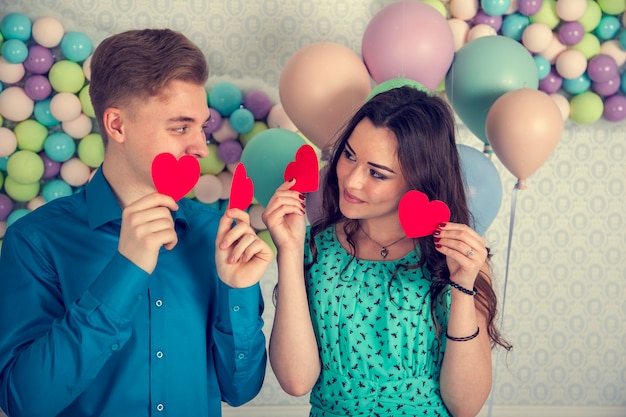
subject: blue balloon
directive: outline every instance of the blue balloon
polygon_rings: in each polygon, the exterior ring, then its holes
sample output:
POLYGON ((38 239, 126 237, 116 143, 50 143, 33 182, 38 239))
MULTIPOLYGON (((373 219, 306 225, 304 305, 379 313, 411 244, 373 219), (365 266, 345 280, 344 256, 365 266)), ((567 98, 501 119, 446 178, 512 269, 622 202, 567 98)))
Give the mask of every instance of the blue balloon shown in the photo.
POLYGON ((492 223, 499 211, 502 200, 502 184, 499 173, 489 158, 475 148, 458 143, 457 148, 459 152, 468 206, 472 216, 470 224, 475 231, 482 236, 492 223))
POLYGON ((81 62, 90 56, 93 50, 93 45, 89 37, 85 34, 81 32, 67 32, 63 37, 60 44, 61 50, 64 56, 69 60, 75 62, 81 62))
POLYGON ((562 86, 563 90, 571 94, 575 95, 580 94, 590 89, 592 83, 591 80, 586 73, 585 73, 580 76, 574 79, 568 79, 564 78, 562 86))
POLYGON ((232 83, 223 82, 217 84, 212 88, 210 90, 208 94, 208 106, 215 109, 224 117, 229 117, 234 111, 242 106, 243 100, 243 95, 240 89, 232 83))
POLYGON ((501 28, 501 33, 505 36, 515 40, 521 42, 523 33, 526 27, 531 24, 530 18, 517 12, 511 14, 504 17, 503 22, 501 28))
POLYGON ((241 157, 241 163, 245 165, 247 176, 252 180, 254 187, 254 197, 265 208, 275 191, 284 181, 284 172, 288 164, 293 161, 299 148, 306 143, 304 139, 296 133, 282 128, 270 128, 255 135, 244 148, 241 157))

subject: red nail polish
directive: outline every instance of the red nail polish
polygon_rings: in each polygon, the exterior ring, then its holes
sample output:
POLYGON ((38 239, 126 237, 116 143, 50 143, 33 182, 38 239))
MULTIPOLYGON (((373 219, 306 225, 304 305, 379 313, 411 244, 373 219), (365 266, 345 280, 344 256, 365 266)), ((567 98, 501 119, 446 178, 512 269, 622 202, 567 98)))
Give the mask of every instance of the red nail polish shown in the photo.
POLYGON ((439 230, 435 230, 433 233, 433 235, 437 236, 440 235, 441 231, 439 230))
POLYGON ((439 242, 441 239, 442 238, 436 237, 432 240, 434 240, 434 242, 439 242))
POLYGON ((299 198, 302 200, 305 200, 306 198, 304 194, 299 194, 299 198))
POLYGON ((441 223, 438 225, 440 228, 444 228, 446 225, 446 223, 441 223))
POLYGON ((443 246, 440 244, 435 244, 436 249, 437 248, 441 248, 443 246))
POLYGON ((301 203, 302 208, 305 209, 306 207, 307 206, 303 203, 301 203))

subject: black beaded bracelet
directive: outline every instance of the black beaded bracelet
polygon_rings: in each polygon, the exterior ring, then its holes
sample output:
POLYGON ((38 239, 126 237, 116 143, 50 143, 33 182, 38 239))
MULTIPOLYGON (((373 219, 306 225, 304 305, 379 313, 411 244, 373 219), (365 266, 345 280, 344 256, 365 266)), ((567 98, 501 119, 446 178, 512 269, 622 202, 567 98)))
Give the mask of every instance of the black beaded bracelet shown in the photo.
POLYGON ((454 288, 468 295, 473 296, 479 293, 476 287, 473 287, 473 290, 469 290, 450 280, 449 279, 448 284, 454 288))
POLYGON ((454 337, 449 335, 446 329, 446 338, 453 341, 459 341, 459 342, 472 340, 473 339, 477 337, 479 333, 479 328, 478 326, 476 332, 469 336, 461 337, 454 337))

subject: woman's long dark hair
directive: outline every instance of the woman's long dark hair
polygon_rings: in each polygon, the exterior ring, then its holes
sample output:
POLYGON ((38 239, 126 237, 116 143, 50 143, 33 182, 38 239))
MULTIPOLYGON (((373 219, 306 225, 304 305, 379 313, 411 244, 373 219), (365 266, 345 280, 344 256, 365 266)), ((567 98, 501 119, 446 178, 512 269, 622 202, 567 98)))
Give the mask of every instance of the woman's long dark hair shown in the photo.
MULTIPOLYGON (((397 155, 400 167, 410 189, 418 190, 425 193, 430 200, 443 200, 450 208, 452 222, 470 224, 470 213, 468 208, 455 136, 456 127, 452 111, 447 103, 439 97, 410 86, 404 86, 379 93, 366 102, 349 121, 343 132, 334 144, 322 187, 323 198, 321 215, 311 227, 310 248, 315 262, 317 251, 314 237, 331 225, 342 223, 348 243, 355 255, 354 237, 359 228, 359 220, 346 219, 339 209, 339 189, 336 168, 347 141, 360 121, 367 118, 376 126, 389 129, 397 139, 397 155)), ((445 256, 436 250, 431 235, 413 240, 421 253, 420 263, 407 268, 426 268, 432 277, 430 293, 433 318, 435 302, 446 288, 450 276, 445 256)), ((489 335, 493 346, 497 344, 510 350, 510 345, 501 338, 494 321, 497 311, 497 300, 489 279, 479 272, 475 285, 478 290, 476 297, 478 307, 487 317, 489 335)), ((435 320, 440 336, 442 326, 435 320)))

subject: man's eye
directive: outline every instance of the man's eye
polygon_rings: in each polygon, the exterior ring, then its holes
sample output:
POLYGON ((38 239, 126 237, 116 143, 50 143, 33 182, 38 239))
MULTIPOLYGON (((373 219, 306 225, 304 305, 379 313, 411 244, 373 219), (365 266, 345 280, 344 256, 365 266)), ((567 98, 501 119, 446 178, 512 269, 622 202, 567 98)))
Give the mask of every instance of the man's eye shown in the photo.
POLYGON ((179 133, 185 133, 188 129, 188 127, 181 127, 173 129, 179 133))

